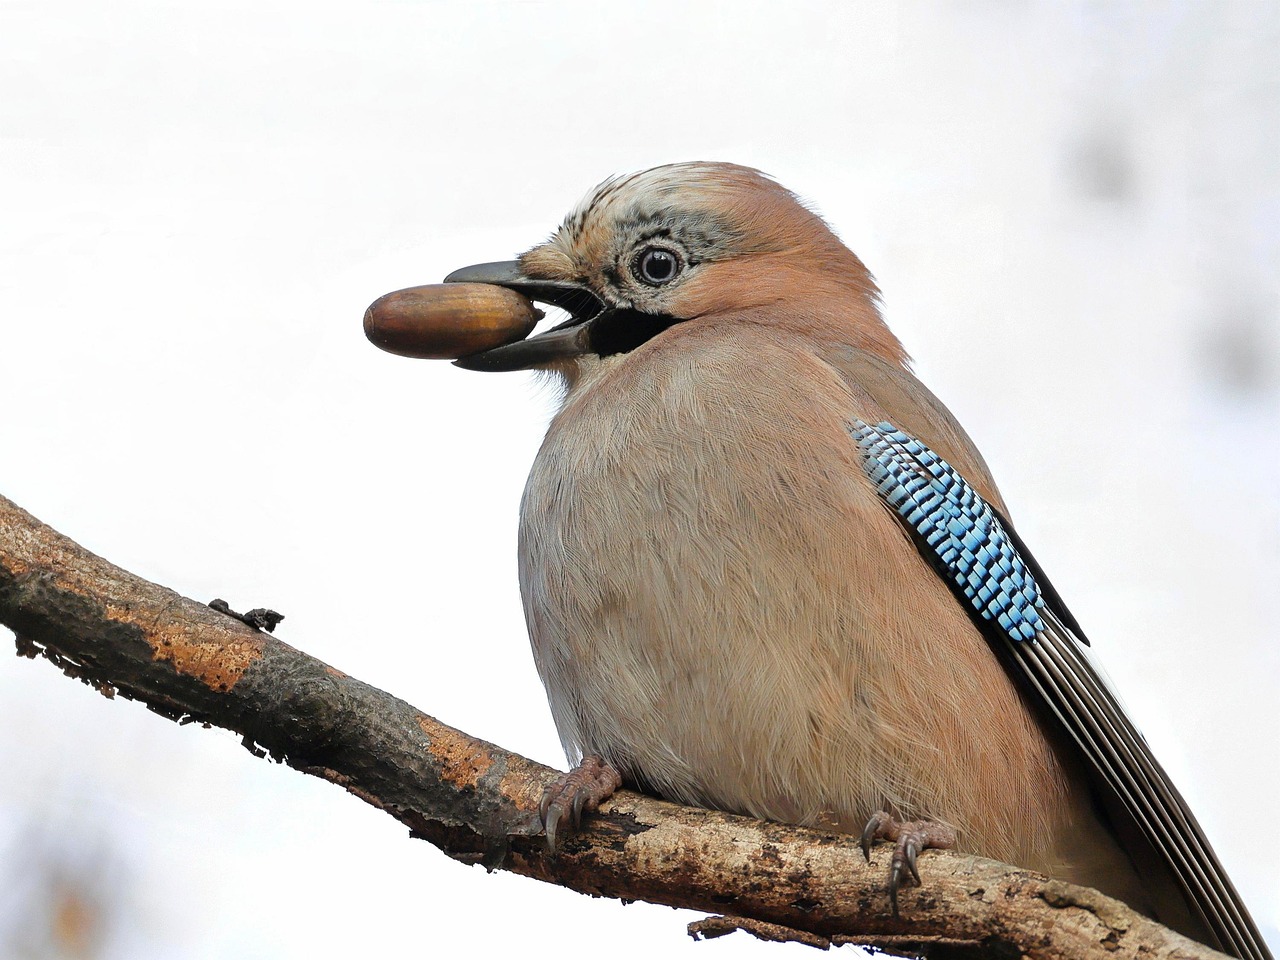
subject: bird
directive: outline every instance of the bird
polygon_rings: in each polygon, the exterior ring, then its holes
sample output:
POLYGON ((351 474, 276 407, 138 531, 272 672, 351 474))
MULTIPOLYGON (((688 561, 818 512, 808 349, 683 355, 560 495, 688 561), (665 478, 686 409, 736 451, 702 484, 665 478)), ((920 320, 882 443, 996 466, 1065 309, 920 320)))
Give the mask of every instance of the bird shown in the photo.
POLYGON ((675 802, 850 833, 864 845, 883 839, 895 843, 887 883, 896 913, 899 888, 918 882, 917 856, 930 847, 951 847, 1099 889, 1193 938, 1245 960, 1270 960, 1268 948, 1191 812, 1089 657, 1085 634, 1018 533, 983 456, 949 410, 913 373, 910 356, 883 319, 881 294, 868 268, 819 215, 779 182, 753 168, 719 162, 682 162, 608 179, 590 191, 548 238, 513 260, 463 267, 445 280, 503 285, 569 314, 553 329, 455 361, 471 371, 539 370, 558 382, 562 395, 524 488, 519 521, 519 580, 534 659, 572 770, 543 797, 548 843, 624 784, 675 802))

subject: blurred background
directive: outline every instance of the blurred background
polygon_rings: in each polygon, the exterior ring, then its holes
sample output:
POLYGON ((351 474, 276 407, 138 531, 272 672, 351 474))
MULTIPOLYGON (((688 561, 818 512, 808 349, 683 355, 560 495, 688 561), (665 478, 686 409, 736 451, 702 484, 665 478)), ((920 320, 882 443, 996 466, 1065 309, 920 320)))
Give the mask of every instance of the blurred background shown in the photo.
MULTIPOLYGON (((681 159, 723 159, 760 167, 812 202, 879 277, 890 323, 987 456, 1022 532, 1085 627, 1121 695, 1194 808, 1269 939, 1280 948, 1280 831, 1262 827, 1280 789, 1280 632, 1274 612, 1280 560, 1280 12, 1276 3, 1106 2, 805 3, 387 2, 41 2, 0 3, 0 492, 91 550, 194 598, 284 611, 281 638, 467 731, 555 766, 564 762, 523 632, 514 559, 519 492, 550 412, 551 395, 528 374, 483 375, 380 353, 363 339, 361 313, 374 298, 474 262, 507 258, 544 238, 586 190, 608 175, 681 159)), ((264 958, 596 948, 614 957, 799 954, 736 936, 694 947, 682 927, 692 916, 640 903, 628 907, 457 864, 342 790, 250 756, 229 733, 177 726, 128 701, 108 701, 43 661, 0 658, 0 958, 264 958)))

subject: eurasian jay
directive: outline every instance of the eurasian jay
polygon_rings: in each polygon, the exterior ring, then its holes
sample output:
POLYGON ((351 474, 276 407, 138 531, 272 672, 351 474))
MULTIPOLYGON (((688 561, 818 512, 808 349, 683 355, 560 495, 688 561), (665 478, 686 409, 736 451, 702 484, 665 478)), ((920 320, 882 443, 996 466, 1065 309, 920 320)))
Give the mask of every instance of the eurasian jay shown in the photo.
POLYGON ((889 894, 915 876, 918 850, 948 845, 1099 889, 1198 939, 1248 960, 1270 957, 1266 946, 1187 806, 1086 656, 1083 633, 1018 535, 983 458, 948 410, 911 372, 909 357, 880 317, 877 286, 859 258, 789 191, 755 170, 723 163, 681 163, 609 180, 590 192, 552 237, 512 262, 465 267, 448 280, 498 283, 569 311, 570 319, 552 331, 457 361, 471 370, 548 370, 563 382, 564 398, 533 465, 522 502, 519 541, 520 582, 533 652, 566 753, 580 765, 543 804, 549 837, 624 782, 670 800, 798 824, 830 826, 872 839, 894 839, 889 894))

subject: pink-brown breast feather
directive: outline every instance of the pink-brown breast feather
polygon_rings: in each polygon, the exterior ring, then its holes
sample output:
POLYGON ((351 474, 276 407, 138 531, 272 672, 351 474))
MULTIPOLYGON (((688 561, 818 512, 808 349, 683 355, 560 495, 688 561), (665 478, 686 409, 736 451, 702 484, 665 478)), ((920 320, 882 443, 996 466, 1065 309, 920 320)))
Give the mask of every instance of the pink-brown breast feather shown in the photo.
POLYGON ((522 520, 522 579, 535 653, 567 746, 617 759, 671 798, 803 823, 834 819, 850 830, 881 804, 954 823, 965 849, 1061 874, 1062 838, 1079 805, 1053 752, 985 641, 865 480, 846 427, 851 418, 892 421, 921 435, 999 503, 987 471, 961 431, 902 394, 908 387, 857 357, 833 363, 829 347, 792 331, 721 317, 686 323, 581 379, 550 428, 527 487, 522 520))

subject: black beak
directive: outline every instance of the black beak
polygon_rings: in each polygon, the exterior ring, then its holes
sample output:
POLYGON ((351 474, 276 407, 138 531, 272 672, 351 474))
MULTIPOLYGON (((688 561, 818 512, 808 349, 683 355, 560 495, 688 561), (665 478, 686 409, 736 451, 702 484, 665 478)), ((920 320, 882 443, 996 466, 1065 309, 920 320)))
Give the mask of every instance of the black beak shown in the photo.
POLYGON ((454 360, 454 364, 465 369, 499 372, 527 369, 552 363, 588 352, 587 323, 605 312, 605 305, 589 288, 572 282, 543 280, 526 276, 515 261, 477 264, 456 270, 445 278, 445 283, 458 282, 491 284, 506 287, 521 293, 530 299, 566 310, 571 315, 569 320, 540 335, 454 360))

